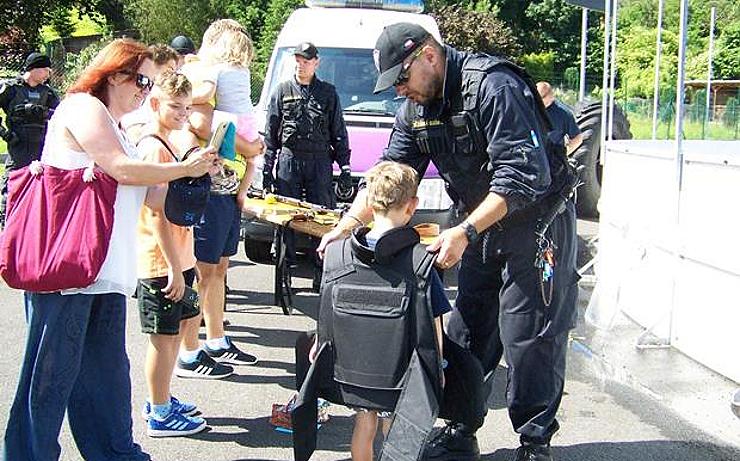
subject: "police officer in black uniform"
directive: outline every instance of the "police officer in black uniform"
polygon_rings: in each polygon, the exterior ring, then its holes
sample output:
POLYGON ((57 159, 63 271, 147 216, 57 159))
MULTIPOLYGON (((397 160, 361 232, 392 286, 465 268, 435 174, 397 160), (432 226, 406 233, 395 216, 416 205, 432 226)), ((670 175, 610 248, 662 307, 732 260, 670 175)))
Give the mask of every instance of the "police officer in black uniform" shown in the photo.
MULTIPOLYGON (((351 188, 350 153, 347 132, 339 99, 334 86, 317 78, 315 74, 319 64, 318 49, 311 42, 303 42, 297 46, 294 52, 296 63, 294 78, 281 83, 272 94, 268 108, 265 140, 266 148, 263 173, 263 186, 267 191, 275 187, 278 194, 301 199, 304 189, 307 201, 332 208, 336 204, 332 190, 332 166, 335 161, 341 168, 339 179, 340 186, 345 189, 351 188), (277 174, 272 173, 277 159, 277 174)), ((294 236, 292 232, 285 232, 288 264, 295 264, 294 236)))
POLYGON ((51 87, 46 84, 51 72, 51 62, 48 56, 35 52, 26 57, 22 76, 0 83, 0 106, 6 115, 6 127, 0 126, 0 136, 7 142, 8 154, 5 173, 2 179, 2 202, 0 206, 1 219, 4 224, 7 189, 7 179, 10 171, 22 168, 39 159, 42 151, 49 116, 59 103, 59 98, 51 87))
MULTIPOLYGON (((517 66, 487 55, 465 53, 440 44, 419 25, 400 23, 386 27, 378 39, 374 53, 380 73, 375 90, 379 92, 393 85, 406 100, 399 110, 384 158, 412 165, 422 176, 431 160, 436 165, 459 209, 467 216, 462 223, 442 232, 430 250, 439 250, 438 265, 446 269, 460 262, 458 296, 447 327, 447 335, 460 346, 470 349, 479 360, 486 377, 485 382, 470 380, 470 386, 490 387, 492 375, 503 354, 508 365, 507 405, 513 428, 520 436, 521 445, 516 452, 516 461, 551 461, 550 440, 559 427, 555 417, 563 392, 567 338, 574 323, 577 292, 575 210, 568 193, 575 182, 561 146, 545 146, 549 124, 533 83, 517 66), (556 216, 545 230, 548 213, 556 216)), ((425 455, 426 460, 477 460, 480 455, 475 433, 486 415, 485 398, 478 406, 456 421, 452 421, 429 442, 425 455)), ((320 253, 329 241, 344 235, 370 217, 362 190, 347 215, 321 242, 320 253)))
POLYGON ((565 143, 566 150, 568 155, 575 151, 583 142, 583 135, 578 125, 572 112, 555 98, 555 96, 552 86, 547 82, 541 81, 536 84, 538 92, 541 97, 547 113, 553 126, 553 129, 550 134, 553 140, 565 143))

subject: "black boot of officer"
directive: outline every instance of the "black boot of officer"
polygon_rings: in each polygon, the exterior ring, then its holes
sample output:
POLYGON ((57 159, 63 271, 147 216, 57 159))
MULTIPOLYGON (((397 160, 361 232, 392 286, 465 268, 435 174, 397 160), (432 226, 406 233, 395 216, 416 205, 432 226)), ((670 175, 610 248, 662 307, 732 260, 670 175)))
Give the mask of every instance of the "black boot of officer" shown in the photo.
MULTIPOLYGON (((480 450, 474 429, 464 424, 448 422, 428 443, 423 457, 424 461, 476 461, 480 459, 480 450)), ((515 461, 553 461, 550 445, 545 443, 540 444, 522 440, 521 445, 516 451, 515 461)))
POLYGON ((423 459, 426 461, 476 461, 480 459, 480 451, 477 439, 475 435, 475 429, 462 423, 458 423, 448 422, 444 427, 431 438, 426 447, 423 459))

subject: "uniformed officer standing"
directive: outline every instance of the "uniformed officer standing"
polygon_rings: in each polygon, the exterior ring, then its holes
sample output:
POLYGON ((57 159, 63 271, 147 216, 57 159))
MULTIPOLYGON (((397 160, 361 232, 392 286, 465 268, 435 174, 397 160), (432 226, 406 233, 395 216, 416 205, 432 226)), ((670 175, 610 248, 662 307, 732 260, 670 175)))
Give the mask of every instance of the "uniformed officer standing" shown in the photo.
MULTIPOLYGON (((296 64, 294 78, 281 83, 272 94, 268 109, 265 141, 266 147, 263 175, 263 187, 268 190, 275 186, 278 194, 301 199, 305 188, 306 200, 315 204, 332 207, 336 204, 332 190, 332 166, 335 161, 341 168, 339 179, 340 187, 348 190, 351 186, 350 153, 347 132, 338 95, 334 86, 317 78, 315 74, 320 62, 317 48, 311 42, 303 42, 296 47, 294 54, 296 64), (273 171, 277 158, 276 180, 273 171)), ((295 264, 294 236, 292 232, 285 232, 288 264, 295 264)))
POLYGON ((51 62, 48 56, 35 52, 26 57, 22 76, 0 83, 0 106, 6 115, 6 129, 0 125, 0 135, 7 143, 8 154, 5 173, 2 179, 2 202, 0 206, 1 219, 4 224, 7 189, 7 179, 10 171, 22 168, 39 159, 42 151, 48 120, 51 112, 59 103, 59 99, 55 92, 46 83, 50 76, 51 62))
MULTIPOLYGON (((562 149, 545 148, 547 119, 531 79, 515 66, 487 55, 465 53, 440 44, 420 26, 403 22, 386 27, 376 43, 375 56, 380 73, 375 90, 379 92, 393 85, 406 100, 399 110, 384 159, 398 161, 415 167, 421 178, 431 160, 436 165, 458 207, 468 215, 462 223, 443 232, 429 250, 439 250, 438 265, 447 269, 461 261, 457 302, 448 323, 447 335, 461 346, 470 349, 481 362, 488 384, 503 354, 508 365, 506 398, 511 422, 522 444, 516 453, 516 461, 551 461, 550 440, 559 427, 555 417, 563 392, 567 336, 574 323, 577 289, 575 216, 573 202, 558 199, 574 181, 562 149), (558 213, 541 240, 536 235, 541 218, 561 204, 566 211, 558 213)), ((452 421, 429 442, 425 455, 427 460, 477 460, 480 455, 475 433, 486 415, 485 398, 462 420, 452 421)), ((330 241, 346 234, 369 216, 364 191, 360 192, 346 217, 322 241, 319 251, 330 241)), ((469 382, 471 387, 484 386, 484 382, 469 382)))
POLYGON ((560 142, 564 141, 568 156, 577 149, 583 142, 583 135, 578 125, 572 112, 556 99, 552 87, 548 82, 541 81, 536 84, 538 92, 546 108, 547 113, 553 125, 553 130, 550 134, 556 140, 560 142))

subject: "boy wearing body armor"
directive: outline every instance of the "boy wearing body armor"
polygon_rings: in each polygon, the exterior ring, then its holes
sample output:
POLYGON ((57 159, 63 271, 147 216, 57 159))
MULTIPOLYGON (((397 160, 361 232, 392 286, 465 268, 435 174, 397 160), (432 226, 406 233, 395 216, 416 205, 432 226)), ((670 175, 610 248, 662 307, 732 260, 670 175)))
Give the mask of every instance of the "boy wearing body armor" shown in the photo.
POLYGON ((39 159, 42 151, 48 121, 52 111, 59 105, 59 98, 46 82, 49 78, 51 70, 51 60, 45 55, 35 52, 26 57, 22 76, 0 83, 0 107, 6 114, 5 127, 0 124, 0 137, 6 141, 8 152, 5 173, 2 179, 2 196, 0 204, 0 223, 4 226, 8 176, 11 171, 20 169, 39 159))
MULTIPOLYGON (((404 422, 409 420, 409 409, 428 408, 427 417, 413 421, 417 428, 426 426, 428 432, 435 419, 444 379, 441 366, 442 346, 441 315, 451 310, 440 279, 432 267, 434 256, 421 245, 418 233, 407 225, 417 206, 418 175, 411 167, 393 162, 381 162, 366 173, 368 203, 373 211, 373 228, 359 227, 350 238, 333 243, 326 251, 317 339, 310 354, 315 364, 301 387, 301 402, 308 402, 317 394, 333 402, 347 405, 356 410, 351 452, 353 461, 372 461, 374 440, 379 418, 383 420, 383 432, 388 436, 390 412, 397 410, 392 429, 397 435, 390 434, 383 452, 391 454, 411 436, 404 422), (417 394, 433 397, 428 401, 416 401, 417 394), (413 396, 404 402, 401 393, 413 396), (311 393, 312 386, 320 389, 311 393)), ((301 451, 303 431, 294 424, 297 436, 296 460, 307 459, 301 451)), ((420 441, 415 448, 419 454, 423 446, 420 441)))

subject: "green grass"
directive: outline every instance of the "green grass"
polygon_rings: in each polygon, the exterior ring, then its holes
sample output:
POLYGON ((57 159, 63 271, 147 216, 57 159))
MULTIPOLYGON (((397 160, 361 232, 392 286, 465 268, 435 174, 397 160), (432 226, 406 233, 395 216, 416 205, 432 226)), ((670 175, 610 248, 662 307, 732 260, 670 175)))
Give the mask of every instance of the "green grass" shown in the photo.
MULTIPOLYGON (((79 15, 77 8, 71 8, 69 14, 70 20, 75 29, 71 36, 84 36, 95 35, 103 33, 104 29, 99 23, 94 20, 88 15, 79 15)), ((48 42, 59 39, 59 35, 53 26, 47 25, 42 27, 41 34, 43 42, 48 42)))
MULTIPOLYGON (((692 122, 684 119, 684 139, 733 140, 740 139, 740 120, 737 129, 726 126, 720 122, 711 122, 707 128, 703 130, 701 122, 692 122)), ((652 119, 649 117, 639 116, 635 114, 628 114, 633 139, 652 139, 652 119)), ((659 123, 657 131, 657 139, 675 139, 675 121, 671 121, 670 125, 666 123, 659 123)))

